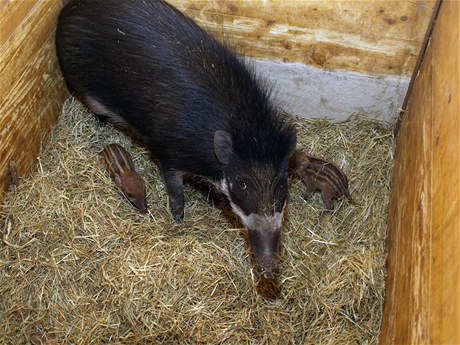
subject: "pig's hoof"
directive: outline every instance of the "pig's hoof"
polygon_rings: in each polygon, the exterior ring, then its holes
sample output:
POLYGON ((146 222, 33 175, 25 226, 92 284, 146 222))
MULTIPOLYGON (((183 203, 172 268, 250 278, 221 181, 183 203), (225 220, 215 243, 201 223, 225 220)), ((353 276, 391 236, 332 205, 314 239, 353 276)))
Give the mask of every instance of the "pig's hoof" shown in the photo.
POLYGON ((184 219, 184 213, 182 212, 178 213, 174 213, 174 211, 172 214, 173 218, 176 223, 182 223, 184 219))

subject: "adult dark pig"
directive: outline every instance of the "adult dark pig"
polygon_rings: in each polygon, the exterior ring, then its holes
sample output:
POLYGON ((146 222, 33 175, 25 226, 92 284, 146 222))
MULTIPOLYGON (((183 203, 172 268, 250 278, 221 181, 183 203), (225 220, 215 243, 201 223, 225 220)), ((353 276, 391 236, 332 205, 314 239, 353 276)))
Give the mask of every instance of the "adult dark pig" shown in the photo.
POLYGON ((255 76, 255 72, 229 48, 219 42, 179 11, 161 0, 75 0, 67 4, 60 13, 56 36, 57 53, 62 72, 69 87, 93 112, 132 134, 143 142, 159 162, 169 197, 173 217, 178 223, 184 219, 183 177, 187 174, 204 176, 211 181, 226 195, 232 208, 248 229, 249 239, 258 268, 268 278, 276 272, 281 225, 287 192, 288 161, 296 146, 296 131, 269 99, 270 88, 255 76))

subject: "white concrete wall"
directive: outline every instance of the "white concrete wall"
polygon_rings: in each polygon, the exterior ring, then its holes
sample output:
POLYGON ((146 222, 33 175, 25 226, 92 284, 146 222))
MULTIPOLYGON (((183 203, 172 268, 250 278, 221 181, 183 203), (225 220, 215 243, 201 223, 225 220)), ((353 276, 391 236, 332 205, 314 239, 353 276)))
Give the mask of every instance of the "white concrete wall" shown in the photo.
POLYGON ((297 63, 270 62, 258 60, 253 62, 259 74, 276 84, 274 97, 285 111, 291 114, 307 117, 316 117, 343 120, 356 112, 360 112, 367 116, 393 122, 398 114, 406 93, 410 80, 409 76, 375 76, 346 71, 329 71, 297 63))

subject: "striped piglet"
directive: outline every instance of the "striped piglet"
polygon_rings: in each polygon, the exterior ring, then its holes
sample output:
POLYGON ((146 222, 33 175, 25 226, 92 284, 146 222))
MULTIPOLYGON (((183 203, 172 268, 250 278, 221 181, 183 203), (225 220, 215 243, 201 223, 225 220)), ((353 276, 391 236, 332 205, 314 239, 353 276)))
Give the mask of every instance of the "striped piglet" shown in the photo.
POLYGON ((134 163, 126 150, 118 144, 108 144, 103 150, 101 154, 101 160, 103 164, 109 172, 115 183, 121 190, 127 199, 142 213, 146 213, 148 207, 145 195, 145 185, 143 180, 139 173, 135 169, 134 163))
POLYGON ((317 157, 311 156, 300 150, 295 150, 294 154, 290 157, 289 165, 291 172, 299 176, 306 186, 305 198, 308 199, 316 191, 320 191, 326 210, 333 210, 334 207, 332 199, 340 197, 344 195, 354 205, 358 205, 352 198, 348 189, 348 180, 345 174, 334 164, 317 157))

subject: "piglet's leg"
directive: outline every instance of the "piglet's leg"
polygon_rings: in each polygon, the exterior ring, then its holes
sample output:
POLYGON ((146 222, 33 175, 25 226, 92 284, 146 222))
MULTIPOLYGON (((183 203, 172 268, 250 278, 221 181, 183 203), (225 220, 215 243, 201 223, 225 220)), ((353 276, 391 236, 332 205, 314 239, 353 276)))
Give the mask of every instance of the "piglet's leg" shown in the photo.
POLYGON ((306 189, 304 195, 305 200, 306 200, 310 199, 316 190, 316 189, 313 185, 312 181, 310 181, 307 177, 303 176, 301 176, 301 179, 304 184, 306 187, 306 189))
POLYGON ((163 169, 163 175, 167 191, 169 196, 169 200, 172 214, 174 220, 178 223, 182 222, 184 218, 184 191, 183 176, 182 172, 171 170, 163 169))
POLYGON ((325 207, 326 210, 331 211, 332 211, 334 207, 332 199, 333 195, 329 192, 326 190, 322 190, 322 197, 325 207))

